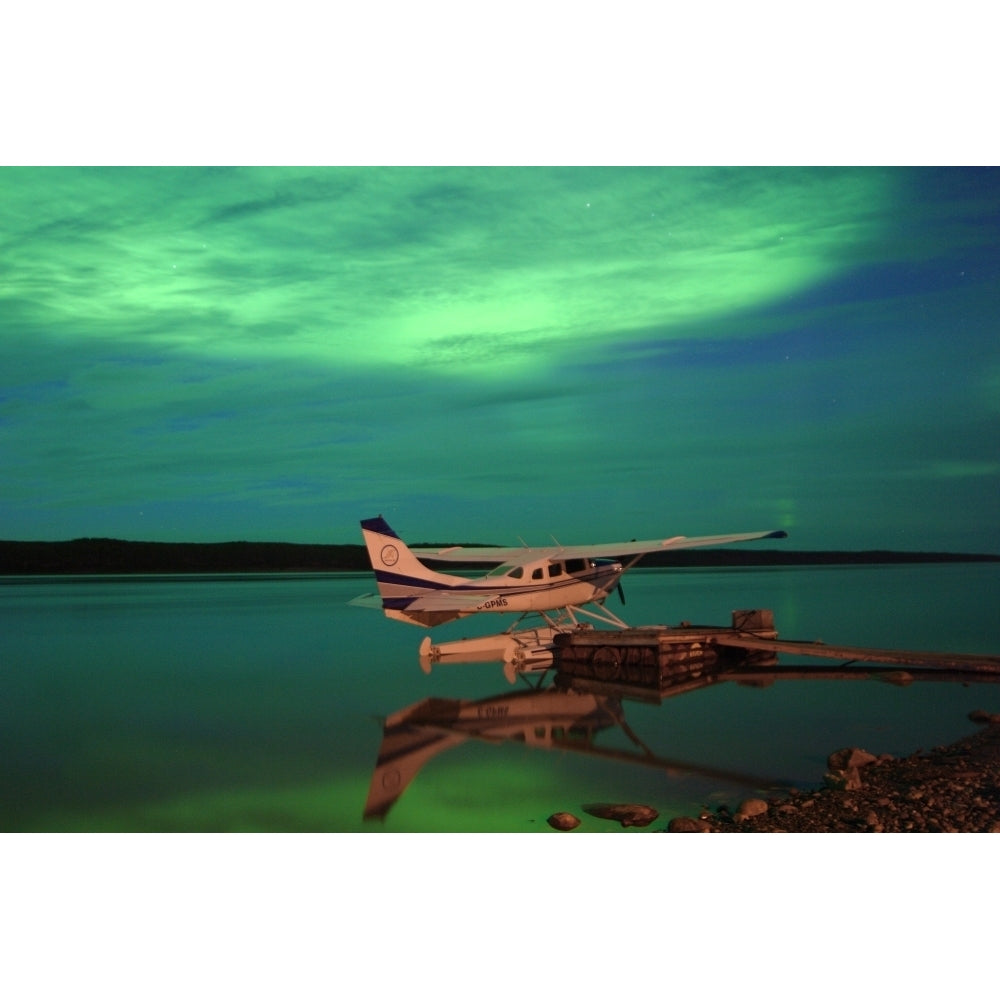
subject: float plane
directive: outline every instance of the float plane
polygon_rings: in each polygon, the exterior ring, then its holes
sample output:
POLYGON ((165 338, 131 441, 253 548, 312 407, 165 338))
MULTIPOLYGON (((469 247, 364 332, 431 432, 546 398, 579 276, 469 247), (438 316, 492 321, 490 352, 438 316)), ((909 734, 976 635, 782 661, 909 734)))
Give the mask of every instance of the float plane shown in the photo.
POLYGON ((757 532, 582 545, 510 548, 457 546, 438 549, 409 547, 381 516, 360 521, 362 533, 379 593, 363 595, 349 603, 382 609, 386 617, 427 628, 481 613, 521 614, 517 622, 501 635, 434 645, 427 636, 420 647, 422 667, 429 671, 431 662, 450 659, 461 662, 502 659, 508 681, 524 670, 545 669, 551 662, 552 637, 554 633, 584 627, 577 619, 578 613, 622 630, 629 626, 603 604, 616 589, 624 604, 620 577, 648 553, 757 540, 788 537, 784 530, 757 532), (428 567, 424 561, 495 566, 483 576, 471 577, 439 572, 428 567), (522 619, 531 614, 541 616, 544 626, 523 628, 522 619))

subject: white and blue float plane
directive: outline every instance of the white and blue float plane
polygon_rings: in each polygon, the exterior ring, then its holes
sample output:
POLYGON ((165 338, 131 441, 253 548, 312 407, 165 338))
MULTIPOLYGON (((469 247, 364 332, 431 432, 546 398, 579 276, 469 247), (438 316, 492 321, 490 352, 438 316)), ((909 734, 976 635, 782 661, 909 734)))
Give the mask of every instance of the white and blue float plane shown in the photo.
POLYGON ((461 640, 435 646, 426 636, 420 648, 422 666, 428 671, 431 662, 449 659, 460 662, 503 659, 509 681, 521 670, 546 669, 551 660, 552 635, 582 627, 576 616, 581 614, 621 629, 629 626, 603 605, 615 589, 624 602, 619 578, 648 553, 788 537, 784 530, 693 537, 679 536, 663 539, 574 546, 518 547, 513 548, 456 546, 441 549, 409 548, 381 516, 361 521, 361 529, 379 592, 351 600, 352 605, 381 608, 386 617, 427 628, 481 613, 519 613, 522 617, 501 635, 461 640), (423 561, 495 565, 485 576, 471 577, 442 573, 427 567, 423 561), (543 627, 524 628, 521 621, 529 614, 538 614, 545 622, 543 627))

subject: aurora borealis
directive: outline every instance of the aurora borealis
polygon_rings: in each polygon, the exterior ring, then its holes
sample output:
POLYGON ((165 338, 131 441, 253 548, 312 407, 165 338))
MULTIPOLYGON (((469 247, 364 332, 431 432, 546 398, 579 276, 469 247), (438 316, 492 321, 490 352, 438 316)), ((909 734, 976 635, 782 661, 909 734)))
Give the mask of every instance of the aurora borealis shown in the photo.
POLYGON ((23 540, 107 536, 138 540, 354 542, 359 518, 381 513, 413 541, 573 542, 785 528, 792 548, 1000 551, 1000 181, 990 168, 0 168, 0 537, 23 540))

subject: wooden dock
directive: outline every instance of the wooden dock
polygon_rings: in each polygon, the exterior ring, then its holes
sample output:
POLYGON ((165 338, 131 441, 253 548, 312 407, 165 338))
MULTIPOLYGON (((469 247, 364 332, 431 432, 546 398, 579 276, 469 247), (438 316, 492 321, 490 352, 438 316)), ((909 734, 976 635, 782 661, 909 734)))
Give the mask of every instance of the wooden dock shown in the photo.
POLYGON ((880 649, 805 641, 778 639, 772 611, 764 609, 733 611, 732 626, 696 626, 685 623, 676 627, 658 626, 617 631, 586 629, 555 635, 553 665, 565 681, 623 685, 638 691, 659 691, 674 687, 685 678, 697 679, 702 672, 719 668, 757 670, 778 664, 778 654, 839 660, 842 668, 863 670, 869 664, 908 665, 941 672, 958 671, 966 675, 1000 676, 1000 656, 880 649))

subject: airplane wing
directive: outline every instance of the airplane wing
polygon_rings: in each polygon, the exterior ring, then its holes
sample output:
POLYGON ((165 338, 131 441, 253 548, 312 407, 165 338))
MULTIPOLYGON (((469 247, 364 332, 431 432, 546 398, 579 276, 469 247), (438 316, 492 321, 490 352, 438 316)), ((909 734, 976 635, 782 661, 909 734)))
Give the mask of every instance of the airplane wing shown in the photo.
POLYGON ((740 533, 706 536, 676 536, 665 539, 594 544, 579 546, 515 547, 511 548, 473 547, 458 546, 441 549, 413 549, 414 554, 423 559, 446 562, 520 563, 525 563, 544 558, 611 558, 621 556, 639 556, 647 553, 727 544, 762 539, 787 537, 786 531, 776 531, 740 533))
POLYGON ((537 549, 527 549, 523 547, 513 547, 509 548, 493 547, 454 546, 438 549, 410 546, 411 552, 422 560, 463 563, 485 563, 500 564, 508 561, 513 557, 520 553, 541 551, 537 549))

